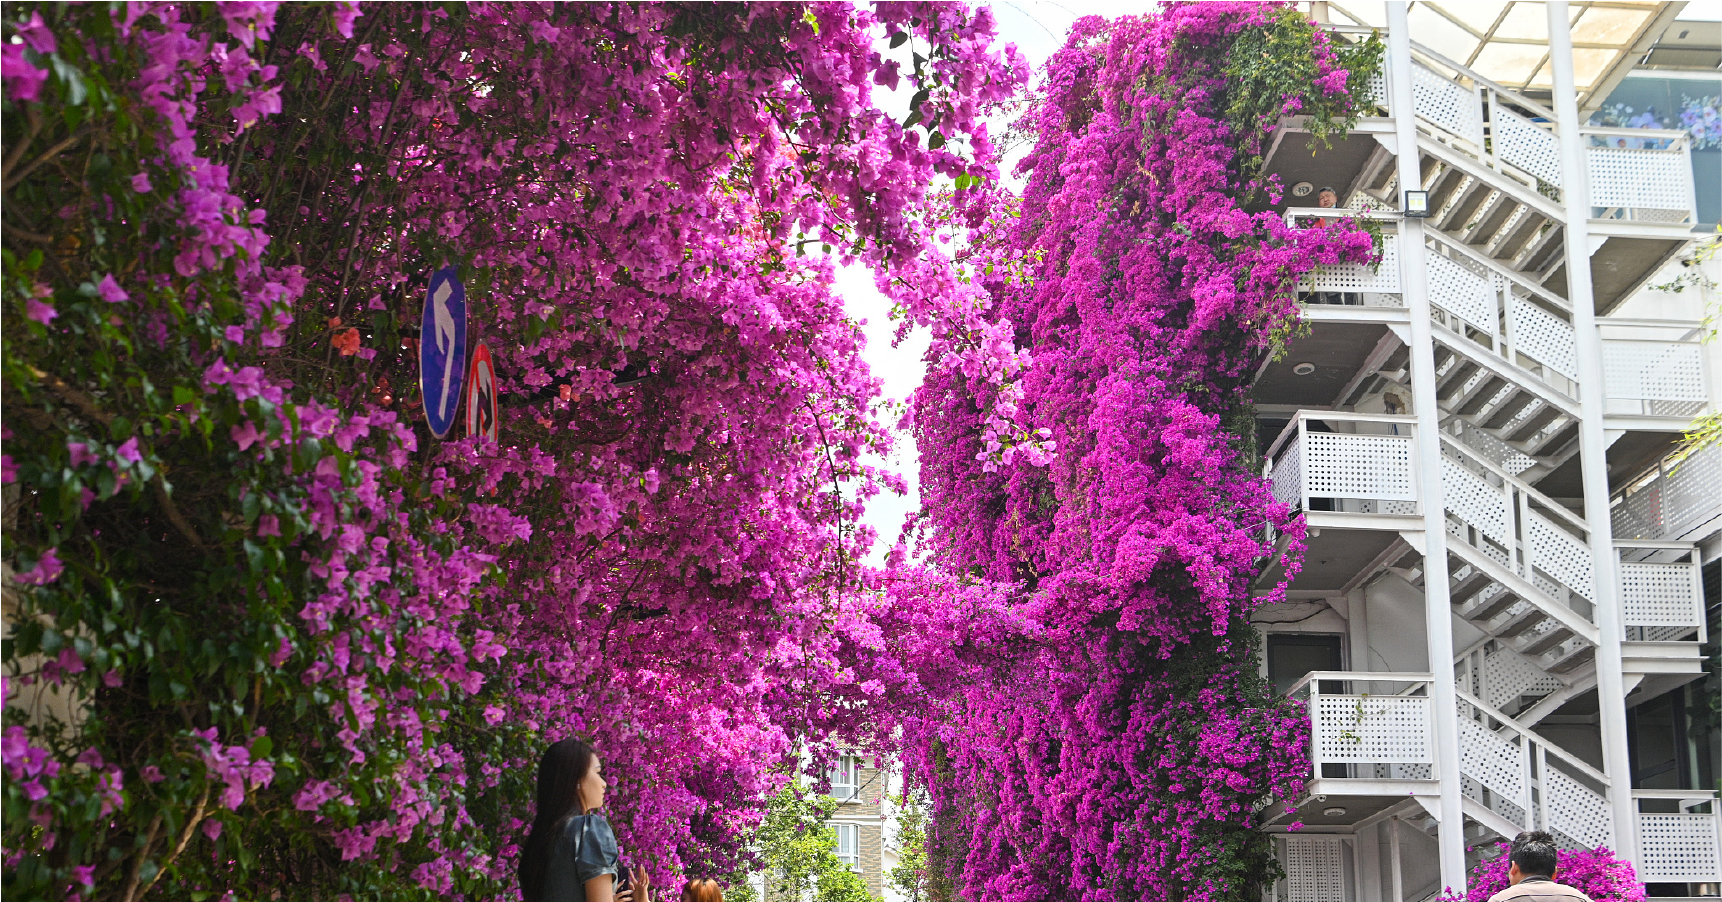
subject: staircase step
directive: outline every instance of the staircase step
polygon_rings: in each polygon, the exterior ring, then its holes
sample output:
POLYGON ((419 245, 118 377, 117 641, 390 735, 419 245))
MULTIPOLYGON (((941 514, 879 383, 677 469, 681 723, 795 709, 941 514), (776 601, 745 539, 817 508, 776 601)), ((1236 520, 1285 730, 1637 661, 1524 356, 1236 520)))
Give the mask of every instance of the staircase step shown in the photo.
POLYGON ((1509 383, 1504 377, 1491 373, 1478 383, 1478 387, 1460 404, 1454 412, 1461 416, 1472 416, 1487 406, 1509 383))
POLYGON ((1449 369, 1446 375, 1440 379, 1437 390, 1438 401, 1446 402, 1461 393, 1472 375, 1476 374, 1481 367, 1475 362, 1468 360, 1461 360, 1449 369))
POLYGON ((1470 229, 1464 237, 1464 242, 1474 247, 1489 245, 1500 231, 1520 209, 1521 205, 1504 193, 1498 192, 1484 209, 1481 219, 1475 227, 1470 229))
POLYGON ((1480 179, 1470 178, 1463 186, 1446 208, 1441 211, 1438 218, 1432 220, 1435 228, 1444 232, 1449 232, 1466 224, 1479 208, 1489 197, 1494 190, 1480 179))
POLYGON ((1461 613, 1469 620, 1487 622, 1499 616, 1518 602, 1524 600, 1515 592, 1503 588, 1503 590, 1476 604, 1461 613))
POLYGON ((1521 653, 1530 656, 1540 656, 1550 651, 1575 635, 1563 626, 1557 624, 1553 628, 1529 638, 1520 649, 1521 653))
POLYGON ((1526 446, 1524 453, 1533 457, 1546 457, 1555 455, 1568 445, 1577 439, 1579 431, 1579 423, 1575 420, 1569 422, 1565 427, 1548 435, 1541 440, 1526 446))
POLYGON ((1527 407, 1539 400, 1532 392, 1520 388, 1516 392, 1503 399, 1490 409, 1487 417, 1479 425, 1486 430, 1495 430, 1507 426, 1527 407))
POLYGON ((1499 437, 1511 444, 1516 444, 1530 441, 1564 413, 1552 404, 1544 403, 1538 410, 1516 423, 1503 428, 1499 437))
POLYGON ((1594 659, 1596 650, 1595 646, 1582 642, 1577 648, 1539 662, 1541 667, 1551 673, 1569 673, 1581 667, 1594 659))
MULTIPOLYGON (((1470 573, 1454 582, 1451 586, 1449 594, 1450 600, 1454 605, 1463 605, 1493 583, 1492 577, 1480 570, 1472 569, 1470 573)), ((1464 559, 1449 555, 1449 572, 1458 572, 1468 565, 1464 559)))
POLYGON ((1524 609, 1508 616, 1506 620, 1488 631, 1497 638, 1512 639, 1529 633, 1547 617, 1535 604, 1527 603, 1524 609))

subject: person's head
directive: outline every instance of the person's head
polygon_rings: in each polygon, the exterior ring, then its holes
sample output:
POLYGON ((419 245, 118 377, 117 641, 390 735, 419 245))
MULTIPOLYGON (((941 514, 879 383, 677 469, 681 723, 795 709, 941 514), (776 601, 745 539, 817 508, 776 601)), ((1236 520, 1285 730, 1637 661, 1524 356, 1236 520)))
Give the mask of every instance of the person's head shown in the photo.
POLYGON ((549 816, 551 820, 559 820, 568 813, 581 814, 603 807, 607 784, 603 779, 600 759, 590 745, 578 739, 570 738, 552 744, 542 756, 538 771, 536 799, 538 818, 549 816))
POLYGON ((567 818, 603 807, 607 785, 602 776, 599 757, 590 745, 579 739, 570 738, 553 743, 540 759, 537 776, 535 816, 519 861, 519 879, 523 897, 528 902, 536 902, 542 897, 543 883, 554 838, 567 818))
POLYGON ((1321 187, 1317 194, 1317 205, 1323 208, 1332 208, 1337 206, 1338 201, 1337 194, 1333 188, 1329 187, 1321 187))
POLYGON ((1553 879, 1558 871, 1558 850, 1551 835, 1543 831, 1525 831, 1517 835, 1510 846, 1509 856, 1511 861, 1508 877, 1511 884, 1516 885, 1528 877, 1538 876, 1553 879))
POLYGON ((723 902, 723 897, 720 885, 713 879, 695 879, 686 884, 682 893, 682 902, 723 902))

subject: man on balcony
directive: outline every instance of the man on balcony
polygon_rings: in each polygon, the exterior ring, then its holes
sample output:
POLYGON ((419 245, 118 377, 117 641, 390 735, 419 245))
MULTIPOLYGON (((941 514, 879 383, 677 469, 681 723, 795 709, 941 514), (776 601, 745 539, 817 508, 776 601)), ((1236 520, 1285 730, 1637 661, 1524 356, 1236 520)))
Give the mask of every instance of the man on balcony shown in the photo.
POLYGON ((1577 889, 1556 882, 1558 852, 1552 836, 1544 831, 1526 831, 1518 834, 1511 845, 1509 854, 1511 863, 1508 874, 1510 886, 1490 898, 1489 902, 1593 902, 1585 894, 1577 889))

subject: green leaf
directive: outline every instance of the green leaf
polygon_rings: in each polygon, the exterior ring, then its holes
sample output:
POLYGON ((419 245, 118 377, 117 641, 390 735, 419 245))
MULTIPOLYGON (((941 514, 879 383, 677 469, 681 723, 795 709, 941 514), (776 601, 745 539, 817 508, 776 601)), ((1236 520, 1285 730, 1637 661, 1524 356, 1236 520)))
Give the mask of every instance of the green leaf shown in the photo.
POLYGON ((890 41, 889 47, 894 49, 900 46, 908 40, 908 34, 901 31, 892 33, 890 41))
POLYGON ((934 131, 931 135, 928 145, 929 150, 936 150, 944 146, 946 139, 944 135, 940 132, 934 131))

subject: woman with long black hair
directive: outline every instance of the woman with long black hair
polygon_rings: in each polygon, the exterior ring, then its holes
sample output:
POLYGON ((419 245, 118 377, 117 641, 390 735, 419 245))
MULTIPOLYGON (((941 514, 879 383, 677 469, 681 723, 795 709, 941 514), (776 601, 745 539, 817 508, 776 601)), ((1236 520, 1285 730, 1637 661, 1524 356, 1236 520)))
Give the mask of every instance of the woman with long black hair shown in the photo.
MULTIPOLYGON (((615 884, 620 867, 617 842, 607 819, 597 811, 603 806, 607 784, 603 778, 601 762, 595 751, 582 740, 570 738, 551 744, 540 761, 537 780, 535 817, 521 856, 518 874, 524 902, 634 902, 633 886, 615 884)), ((647 902, 647 878, 642 870, 634 875, 641 891, 641 902, 647 902)))

